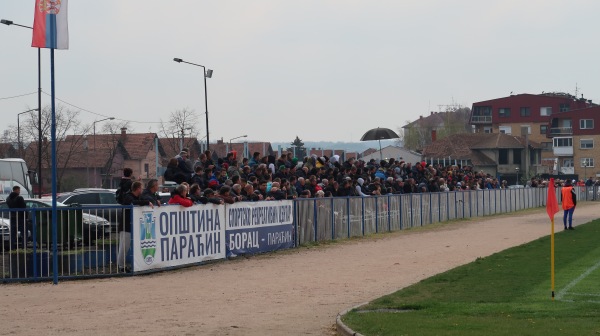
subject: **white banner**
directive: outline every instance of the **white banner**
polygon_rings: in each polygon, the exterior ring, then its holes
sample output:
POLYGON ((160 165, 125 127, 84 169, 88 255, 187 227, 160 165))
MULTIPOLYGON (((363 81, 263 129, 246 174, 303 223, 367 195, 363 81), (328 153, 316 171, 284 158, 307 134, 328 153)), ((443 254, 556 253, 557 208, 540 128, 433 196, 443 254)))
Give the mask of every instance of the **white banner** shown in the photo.
POLYGON ((132 227, 134 264, 133 268, 134 272, 166 267, 197 263, 202 261, 225 258, 225 205, 208 204, 206 205, 195 205, 187 208, 177 205, 170 205, 152 208, 146 207, 134 207, 132 227))

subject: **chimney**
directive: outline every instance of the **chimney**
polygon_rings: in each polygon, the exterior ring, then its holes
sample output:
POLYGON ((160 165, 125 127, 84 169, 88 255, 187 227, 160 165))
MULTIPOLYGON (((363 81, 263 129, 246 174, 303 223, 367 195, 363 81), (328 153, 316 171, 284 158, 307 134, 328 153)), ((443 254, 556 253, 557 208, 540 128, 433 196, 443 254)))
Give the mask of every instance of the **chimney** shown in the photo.
POLYGON ((437 132, 435 129, 431 131, 431 136, 432 142, 435 142, 437 138, 437 132))
POLYGON ((423 117, 424 116, 420 115, 420 119, 423 119, 423 117))
POLYGON ((432 111, 431 110, 430 115, 433 115, 435 113, 432 111))
POLYGON ((128 128, 125 127, 121 128, 121 135, 120 137, 123 142, 126 138, 127 133, 127 129, 128 128))
POLYGON ((221 140, 217 139, 217 144, 223 144, 223 138, 219 139, 221 140))

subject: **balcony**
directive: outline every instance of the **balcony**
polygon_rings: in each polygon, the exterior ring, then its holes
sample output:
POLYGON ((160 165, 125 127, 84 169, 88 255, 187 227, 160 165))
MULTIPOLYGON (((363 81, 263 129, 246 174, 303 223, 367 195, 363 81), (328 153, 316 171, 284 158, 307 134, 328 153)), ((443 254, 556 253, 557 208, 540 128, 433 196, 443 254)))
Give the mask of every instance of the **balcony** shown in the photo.
POLYGON ((471 116, 471 124, 492 124, 492 116, 486 116, 475 115, 471 116))
POLYGON ((552 127, 554 128, 550 128, 550 133, 549 131, 550 136, 558 136, 571 135, 573 134, 572 129, 572 127, 552 127))
POLYGON ((555 156, 573 156, 573 147, 571 146, 562 146, 560 147, 553 147, 553 152, 555 156))

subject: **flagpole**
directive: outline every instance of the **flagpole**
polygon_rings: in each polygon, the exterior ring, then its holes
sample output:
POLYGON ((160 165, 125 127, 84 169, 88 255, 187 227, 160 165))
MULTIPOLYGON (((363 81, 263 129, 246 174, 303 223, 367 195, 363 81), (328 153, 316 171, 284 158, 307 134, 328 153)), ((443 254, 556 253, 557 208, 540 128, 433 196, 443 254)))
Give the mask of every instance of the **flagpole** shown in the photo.
POLYGON ((55 101, 55 83, 54 52, 54 48, 50 48, 51 64, 51 126, 51 165, 52 193, 52 243, 53 247, 52 251, 53 255, 53 283, 58 285, 58 264, 57 233, 57 186, 56 155, 56 134, 55 101))

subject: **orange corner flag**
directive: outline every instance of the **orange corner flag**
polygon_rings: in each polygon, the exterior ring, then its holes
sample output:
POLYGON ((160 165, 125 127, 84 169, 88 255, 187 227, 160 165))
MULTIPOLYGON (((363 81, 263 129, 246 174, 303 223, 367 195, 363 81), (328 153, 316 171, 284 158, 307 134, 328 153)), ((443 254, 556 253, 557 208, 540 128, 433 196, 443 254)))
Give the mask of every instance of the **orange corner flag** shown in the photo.
POLYGON ((554 216, 559 210, 558 204, 555 192, 554 182, 554 178, 551 178, 549 183, 548 190, 547 202, 546 207, 549 218, 553 220, 554 216))

